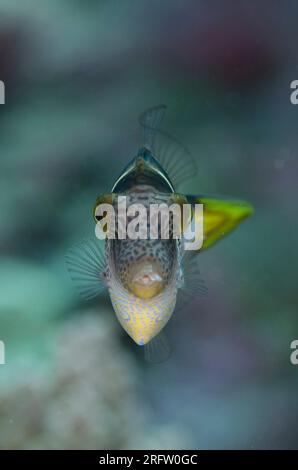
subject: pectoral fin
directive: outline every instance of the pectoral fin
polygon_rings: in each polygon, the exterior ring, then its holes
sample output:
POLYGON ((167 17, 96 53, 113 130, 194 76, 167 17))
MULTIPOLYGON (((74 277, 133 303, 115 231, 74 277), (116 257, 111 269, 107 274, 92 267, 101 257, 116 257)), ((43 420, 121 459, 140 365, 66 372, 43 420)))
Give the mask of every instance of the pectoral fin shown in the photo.
POLYGON ((88 300, 93 298, 102 293, 105 287, 105 273, 106 269, 105 256, 103 242, 97 239, 91 239, 84 240, 72 247, 68 252, 65 259, 69 273, 76 286, 79 293, 83 299, 88 300))

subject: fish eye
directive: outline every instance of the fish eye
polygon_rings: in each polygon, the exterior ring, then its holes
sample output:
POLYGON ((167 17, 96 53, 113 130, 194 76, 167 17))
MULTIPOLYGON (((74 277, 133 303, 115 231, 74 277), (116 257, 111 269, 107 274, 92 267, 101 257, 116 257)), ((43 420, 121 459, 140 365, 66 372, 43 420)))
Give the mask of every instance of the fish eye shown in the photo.
POLYGON ((114 195, 112 194, 103 194, 96 199, 96 202, 93 209, 93 217, 96 222, 100 222, 103 218, 107 216, 107 211, 103 211, 103 213, 99 215, 97 215, 97 208, 102 204, 107 204, 112 205, 114 201, 114 195))
POLYGON ((106 222, 105 222, 103 226, 101 222, 103 221, 103 220, 108 214, 108 212, 106 211, 102 212, 104 213, 99 215, 97 213, 96 215, 96 210, 95 208, 93 216, 96 223, 100 223, 101 224, 101 228, 104 233, 106 233, 108 229, 108 226, 106 222))
POLYGON ((94 216, 95 220, 99 222, 105 217, 106 217, 107 213, 106 211, 101 215, 97 215, 95 214, 94 216))

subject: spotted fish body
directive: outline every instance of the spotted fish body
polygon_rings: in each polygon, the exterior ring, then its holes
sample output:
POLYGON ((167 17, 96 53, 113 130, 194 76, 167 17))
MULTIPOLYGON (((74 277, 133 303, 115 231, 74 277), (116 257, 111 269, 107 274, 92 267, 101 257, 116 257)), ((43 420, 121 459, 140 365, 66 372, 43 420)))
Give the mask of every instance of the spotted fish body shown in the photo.
MULTIPOLYGON (((107 240, 106 249, 108 289, 114 310, 121 325, 138 345, 146 344, 161 331, 171 317, 175 307, 179 281, 180 246, 179 241, 170 237, 169 239, 142 239, 132 240, 128 239, 122 240, 107 240), (139 272, 141 282, 139 288, 137 281, 133 280, 139 272)), ((157 192, 153 186, 143 185, 133 186, 127 193, 127 205, 141 203, 149 212, 150 204, 156 204, 169 203, 169 195, 157 192)))
POLYGON ((162 293, 150 299, 143 299, 130 292, 116 279, 109 288, 110 298, 117 317, 120 323, 124 329, 138 345, 145 345, 162 330, 170 318, 175 308, 177 291, 177 287, 174 281, 164 288, 162 293))
MULTIPOLYGON (((107 242, 111 244, 115 252, 114 256, 120 278, 126 288, 128 285, 127 273, 131 265, 145 258, 158 261, 162 269, 162 276, 166 283, 169 282, 174 262, 177 256, 177 242, 172 238, 167 240, 159 238, 160 239, 141 239, 133 240, 127 239, 107 242)), ((127 193, 126 196, 128 205, 141 203, 149 213, 151 204, 170 204, 169 196, 164 194, 155 192, 153 187, 147 186, 138 186, 127 193)), ((130 222, 130 218, 127 218, 127 222, 130 222)), ((149 222, 147 228, 149 233, 149 222)))
MULTIPOLYGON (((139 345, 151 345, 170 319, 174 311, 179 290, 189 290, 196 293, 206 292, 205 286, 201 283, 196 265, 196 252, 184 253, 183 230, 181 240, 173 237, 172 219, 170 218, 169 239, 122 239, 117 234, 115 239, 106 238, 105 249, 101 250, 99 240, 94 239, 81 243, 72 249, 67 256, 68 268, 82 295, 88 299, 97 296, 106 286, 118 320, 130 337, 139 345)), ((158 106, 147 111, 140 117, 140 123, 144 131, 144 144, 115 181, 111 193, 102 195, 97 198, 93 214, 97 224, 96 209, 100 204, 108 202, 113 205, 117 214, 117 195, 126 196, 127 208, 132 204, 142 204, 148 212, 151 204, 169 204, 177 201, 179 205, 187 203, 193 207, 197 204, 202 204, 204 209, 203 224, 204 239, 200 251, 205 250, 229 233, 254 212, 252 206, 244 201, 200 195, 183 195, 175 192, 174 181, 180 181, 195 174, 195 166, 185 151, 179 153, 181 146, 177 144, 163 155, 155 146, 157 135, 168 135, 159 129, 165 106, 158 106)), ((126 225, 130 221, 127 216, 126 225)))

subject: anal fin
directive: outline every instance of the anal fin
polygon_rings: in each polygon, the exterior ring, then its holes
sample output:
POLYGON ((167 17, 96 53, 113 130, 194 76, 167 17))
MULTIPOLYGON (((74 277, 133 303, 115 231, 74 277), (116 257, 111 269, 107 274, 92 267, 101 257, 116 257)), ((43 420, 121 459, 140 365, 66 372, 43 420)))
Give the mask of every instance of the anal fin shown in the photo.
POLYGON ((144 346, 144 350, 145 360, 150 363, 154 363, 156 364, 164 362, 168 360, 171 354, 171 349, 168 341, 166 336, 164 332, 161 332, 156 336, 144 346))

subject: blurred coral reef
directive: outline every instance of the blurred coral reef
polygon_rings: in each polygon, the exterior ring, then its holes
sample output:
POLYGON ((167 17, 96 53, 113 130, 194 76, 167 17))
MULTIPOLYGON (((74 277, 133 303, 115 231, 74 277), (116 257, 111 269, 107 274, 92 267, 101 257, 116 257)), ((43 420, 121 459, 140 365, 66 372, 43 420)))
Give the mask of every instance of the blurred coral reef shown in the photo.
POLYGON ((55 334, 47 340, 48 358, 42 361, 23 359, 17 364, 14 374, 7 373, 7 385, 0 389, 0 423, 2 431, 0 439, 0 449, 95 449, 102 448, 106 449, 147 448, 166 448, 176 442, 177 447, 181 445, 177 430, 154 424, 148 425, 146 418, 150 417, 148 406, 142 402, 137 390, 135 365, 129 354, 121 349, 111 322, 98 316, 97 312, 83 312, 84 317, 78 317, 59 326, 55 334), (151 436, 147 442, 143 429, 146 425, 151 436))

